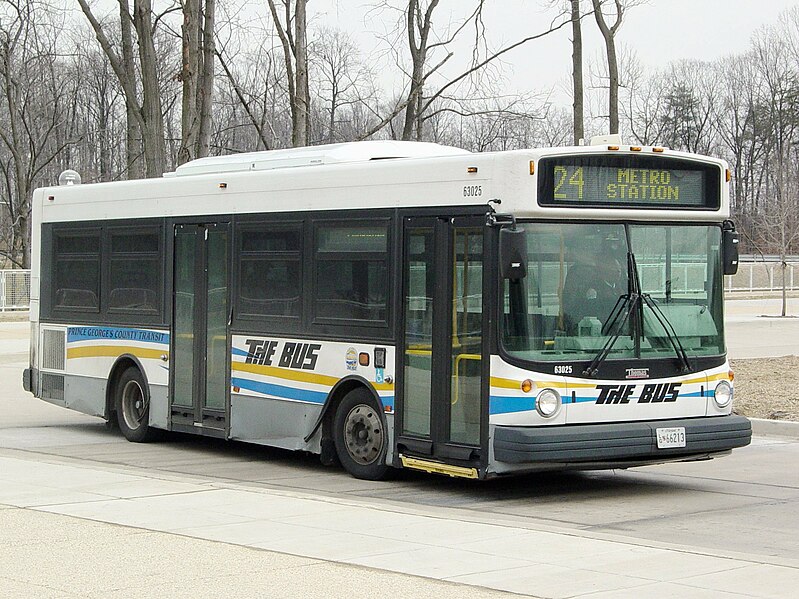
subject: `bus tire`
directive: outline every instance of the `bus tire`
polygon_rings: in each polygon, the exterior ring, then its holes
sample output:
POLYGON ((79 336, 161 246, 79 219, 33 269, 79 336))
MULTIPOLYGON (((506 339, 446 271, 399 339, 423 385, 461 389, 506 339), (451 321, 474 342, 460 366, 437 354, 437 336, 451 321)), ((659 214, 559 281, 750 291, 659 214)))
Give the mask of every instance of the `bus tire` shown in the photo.
POLYGON ((334 422, 334 441, 337 455, 344 468, 354 477, 366 480, 381 480, 387 476, 389 469, 385 462, 388 441, 386 433, 386 428, 377 403, 373 396, 367 389, 360 387, 349 392, 343 399, 337 409, 334 422))
POLYGON ((115 388, 115 409, 117 416, 117 421, 121 432, 128 441, 141 443, 153 440, 157 432, 149 426, 149 391, 143 376, 139 369, 134 366, 130 366, 120 375, 115 388))

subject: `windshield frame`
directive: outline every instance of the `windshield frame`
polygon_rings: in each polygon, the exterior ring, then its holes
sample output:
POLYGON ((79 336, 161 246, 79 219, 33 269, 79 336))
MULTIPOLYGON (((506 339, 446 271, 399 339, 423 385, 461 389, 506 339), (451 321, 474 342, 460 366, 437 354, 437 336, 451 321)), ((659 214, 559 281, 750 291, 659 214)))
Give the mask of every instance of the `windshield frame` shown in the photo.
MULTIPOLYGON (((518 223, 522 229, 526 225, 564 227, 584 225, 597 228, 605 226, 619 228, 628 234, 632 230, 651 228, 674 231, 674 228, 695 228, 707 231, 708 246, 700 253, 711 257, 706 263, 706 272, 712 279, 706 286, 709 311, 717 328, 718 352, 696 354, 688 348, 689 361, 681 353, 680 338, 674 344, 667 330, 662 335, 674 349, 656 355, 644 353, 637 346, 632 355, 616 355, 616 351, 602 358, 600 367, 594 372, 585 372, 602 348, 589 353, 585 349, 571 356, 553 354, 552 359, 545 360, 519 355, 521 351, 509 349, 506 345, 506 304, 511 282, 500 278, 497 287, 497 328, 496 345, 503 360, 519 367, 544 373, 563 374, 586 378, 597 378, 630 379, 630 367, 645 369, 650 377, 675 375, 687 372, 697 372, 722 365, 727 361, 726 337, 723 320, 724 281, 720 243, 717 249, 708 229, 718 229, 716 240, 721 241, 722 222, 647 221, 591 219, 570 220, 560 219, 529 219, 518 223)), ((630 319, 635 333, 634 338, 628 335, 628 341, 636 346, 644 336, 645 326, 651 334, 652 319, 642 317, 645 310, 652 310, 651 303, 660 304, 661 298, 649 296, 644 289, 638 300, 642 314, 630 319)), ((634 291, 631 279, 641 277, 640 267, 635 269, 639 277, 631 277, 625 273, 629 285, 628 294, 634 291)), ((640 254, 633 239, 632 265, 636 264, 635 256, 640 254)), ((535 276, 538 267, 531 261, 527 271, 535 276)), ((670 246, 669 254, 675 255, 674 246, 670 246)), ((541 296, 537 285, 533 293, 541 296)), ((563 300, 559 299, 562 311, 563 300)))

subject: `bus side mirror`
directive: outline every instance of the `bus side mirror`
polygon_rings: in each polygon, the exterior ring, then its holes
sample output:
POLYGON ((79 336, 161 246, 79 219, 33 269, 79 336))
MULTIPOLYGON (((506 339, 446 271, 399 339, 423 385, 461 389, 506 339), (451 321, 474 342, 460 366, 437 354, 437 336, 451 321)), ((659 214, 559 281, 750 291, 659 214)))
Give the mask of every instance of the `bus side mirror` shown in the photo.
POLYGON ((519 228, 503 228, 500 230, 499 249, 500 275, 503 279, 518 280, 522 279, 526 276, 527 270, 527 239, 525 231, 519 228))
POLYGON ((737 273, 739 260, 739 234, 735 231, 734 226, 731 221, 725 221, 722 235, 722 249, 723 269, 724 275, 733 275, 737 273))

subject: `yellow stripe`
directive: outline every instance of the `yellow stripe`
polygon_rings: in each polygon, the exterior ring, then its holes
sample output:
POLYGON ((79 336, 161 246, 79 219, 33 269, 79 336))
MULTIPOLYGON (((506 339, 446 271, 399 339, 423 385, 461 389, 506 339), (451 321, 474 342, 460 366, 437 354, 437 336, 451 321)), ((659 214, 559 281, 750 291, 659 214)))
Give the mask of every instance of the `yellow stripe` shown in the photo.
POLYGON ((521 387, 521 382, 519 381, 508 379, 496 377, 490 377, 490 386, 500 388, 515 389, 519 390, 521 387))
MULTIPOLYGON (((334 386, 341 378, 331 376, 271 366, 233 362, 231 367, 235 371, 246 372, 256 374, 287 380, 316 384, 328 387, 334 386)), ((371 383, 376 390, 394 390, 393 384, 383 383, 371 383)))
POLYGON ((123 354, 131 354, 139 358, 148 359, 160 359, 164 355, 168 356, 168 352, 163 350, 144 348, 129 346, 81 346, 67 349, 67 359, 95 357, 117 357, 123 354))
POLYGON ((729 373, 727 372, 723 372, 713 375, 709 375, 707 380, 709 382, 721 380, 730 380, 729 377, 729 373))

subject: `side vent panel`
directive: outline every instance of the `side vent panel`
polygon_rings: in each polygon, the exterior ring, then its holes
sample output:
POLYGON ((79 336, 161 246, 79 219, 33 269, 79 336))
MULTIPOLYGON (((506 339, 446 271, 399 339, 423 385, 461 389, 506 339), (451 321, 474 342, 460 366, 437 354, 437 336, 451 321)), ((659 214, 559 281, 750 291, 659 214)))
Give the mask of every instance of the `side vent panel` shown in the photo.
POLYGON ((42 334, 41 369, 63 371, 65 370, 66 348, 65 340, 66 336, 65 330, 61 329, 43 329, 42 334))
POLYGON ((41 397, 45 399, 59 400, 64 401, 64 376, 59 374, 43 373, 41 375, 41 397))
POLYGON ((64 374, 66 363, 66 330, 62 328, 43 328, 41 332, 40 359, 40 397, 44 399, 64 401, 65 397, 65 389, 64 374))

